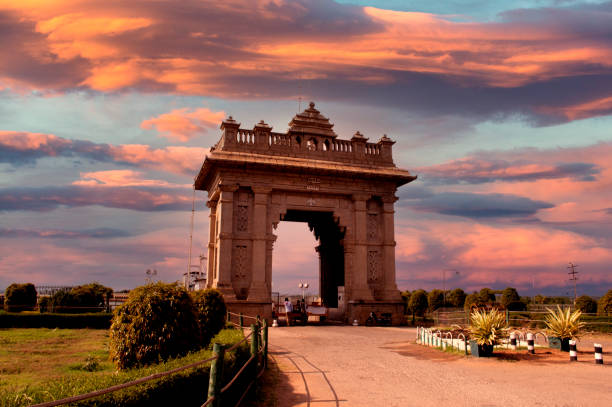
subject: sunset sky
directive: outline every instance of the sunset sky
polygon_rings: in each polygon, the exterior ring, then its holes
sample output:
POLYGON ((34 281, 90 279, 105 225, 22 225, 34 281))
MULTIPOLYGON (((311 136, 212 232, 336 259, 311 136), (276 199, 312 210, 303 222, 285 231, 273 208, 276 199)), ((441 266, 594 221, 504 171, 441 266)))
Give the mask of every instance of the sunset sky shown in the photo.
MULTIPOLYGON (((292 117, 310 101, 332 122, 339 137, 347 140, 358 130, 373 141, 385 134, 397 142, 394 147, 395 164, 418 175, 418 180, 399 189, 396 206, 397 278, 399 289, 441 288, 444 269, 448 286, 466 289, 517 287, 521 294, 573 295, 568 281, 567 262, 578 264, 578 294, 601 295, 612 287, 612 2, 559 0, 488 1, 312 0, 141 1, 89 0, 20 1, 0 0, 0 291, 13 282, 64 285, 99 282, 119 290, 143 284, 146 269, 157 269, 161 280, 177 281, 187 269, 193 180, 210 146, 220 138, 219 123, 230 114, 247 129, 261 119, 283 133, 292 117)), ((297 292, 300 280, 317 286, 318 268, 314 238, 305 224, 282 222, 278 228, 273 270, 275 291, 297 292)), ((194 260, 207 243, 208 217, 204 192, 196 193, 194 260)))

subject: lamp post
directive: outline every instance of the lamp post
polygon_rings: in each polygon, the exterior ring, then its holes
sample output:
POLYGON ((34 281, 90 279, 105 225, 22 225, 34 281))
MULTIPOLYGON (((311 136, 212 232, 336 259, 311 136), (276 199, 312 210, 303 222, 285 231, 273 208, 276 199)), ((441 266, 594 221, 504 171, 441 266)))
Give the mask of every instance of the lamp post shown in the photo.
POLYGON ((302 298, 304 301, 305 297, 305 289, 309 287, 309 285, 308 283, 304 283, 300 282, 298 285, 298 287, 302 289, 302 298))
POLYGON ((154 270, 148 269, 146 271, 147 278, 146 276, 145 283, 148 284, 152 283, 153 278, 157 275, 157 270, 153 269, 154 270))

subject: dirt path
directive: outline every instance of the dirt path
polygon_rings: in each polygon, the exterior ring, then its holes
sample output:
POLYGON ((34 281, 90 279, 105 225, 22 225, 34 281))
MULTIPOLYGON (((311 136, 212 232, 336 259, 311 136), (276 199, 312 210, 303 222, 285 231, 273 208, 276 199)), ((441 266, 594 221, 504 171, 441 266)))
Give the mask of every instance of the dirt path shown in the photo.
POLYGON ((461 355, 447 353, 414 344, 415 329, 390 327, 309 326, 305 327, 283 327, 270 329, 270 350, 280 369, 280 382, 277 388, 278 406, 286 407, 369 406, 438 406, 442 405, 465 406, 600 406, 609 405, 612 398, 612 353, 604 347, 604 366, 594 365, 592 353, 580 353, 578 363, 569 363, 561 356, 543 349, 537 360, 504 360, 468 358, 461 355))

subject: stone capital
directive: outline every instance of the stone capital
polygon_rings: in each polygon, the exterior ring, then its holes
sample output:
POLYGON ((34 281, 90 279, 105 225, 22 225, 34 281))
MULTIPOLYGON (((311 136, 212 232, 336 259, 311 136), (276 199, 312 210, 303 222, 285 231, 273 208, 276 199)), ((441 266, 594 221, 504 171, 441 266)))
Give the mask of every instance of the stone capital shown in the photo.
POLYGON ((238 189, 238 185, 236 184, 219 184, 217 188, 222 192, 234 192, 238 189))

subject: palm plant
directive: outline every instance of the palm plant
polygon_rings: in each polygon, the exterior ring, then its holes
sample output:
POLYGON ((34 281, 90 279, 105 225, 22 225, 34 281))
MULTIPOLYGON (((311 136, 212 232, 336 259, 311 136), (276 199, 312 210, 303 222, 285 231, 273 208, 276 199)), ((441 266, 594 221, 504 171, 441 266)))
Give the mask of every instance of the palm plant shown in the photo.
POLYGON ((549 313, 545 318, 546 325, 551 336, 558 337, 563 339, 572 338, 577 338, 585 324, 585 323, 579 320, 582 314, 580 310, 576 310, 571 313, 569 308, 562 310, 561 307, 557 306, 557 311, 546 308, 549 313))
POLYGON ((471 339, 475 340, 478 345, 485 345, 492 346, 499 342, 501 338, 505 337, 508 329, 504 313, 501 312, 496 309, 492 309, 491 311, 479 310, 477 309, 472 312, 470 316, 470 335, 471 339))

